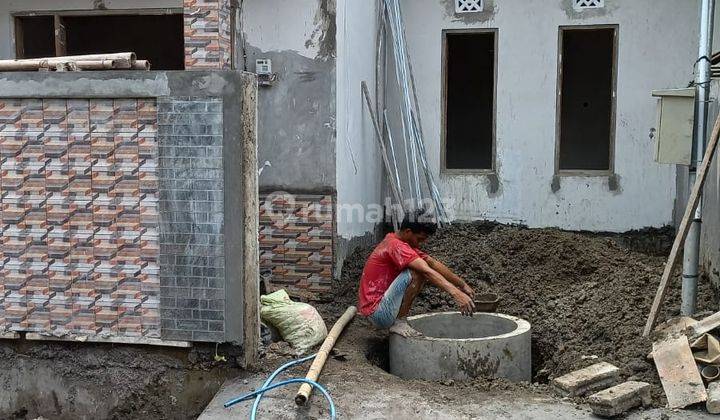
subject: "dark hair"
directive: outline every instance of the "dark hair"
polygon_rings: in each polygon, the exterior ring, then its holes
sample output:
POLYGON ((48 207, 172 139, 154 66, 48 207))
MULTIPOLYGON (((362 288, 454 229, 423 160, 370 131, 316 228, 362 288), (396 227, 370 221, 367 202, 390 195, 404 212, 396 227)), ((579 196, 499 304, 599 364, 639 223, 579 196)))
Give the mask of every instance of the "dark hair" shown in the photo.
POLYGON ((409 229, 414 233, 425 233, 428 235, 433 235, 437 230, 438 226, 433 213, 430 212, 424 209, 420 209, 406 212, 400 227, 400 230, 409 229))

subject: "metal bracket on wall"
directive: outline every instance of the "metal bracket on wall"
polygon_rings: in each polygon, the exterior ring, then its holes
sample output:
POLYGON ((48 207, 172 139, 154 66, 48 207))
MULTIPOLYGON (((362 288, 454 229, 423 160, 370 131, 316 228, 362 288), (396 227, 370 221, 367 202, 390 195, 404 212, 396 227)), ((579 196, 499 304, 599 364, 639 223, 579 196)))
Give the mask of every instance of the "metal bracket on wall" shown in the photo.
POLYGON ((258 82, 258 86, 264 87, 268 87, 272 86, 277 79, 277 73, 273 73, 269 74, 258 74, 257 77, 258 82))

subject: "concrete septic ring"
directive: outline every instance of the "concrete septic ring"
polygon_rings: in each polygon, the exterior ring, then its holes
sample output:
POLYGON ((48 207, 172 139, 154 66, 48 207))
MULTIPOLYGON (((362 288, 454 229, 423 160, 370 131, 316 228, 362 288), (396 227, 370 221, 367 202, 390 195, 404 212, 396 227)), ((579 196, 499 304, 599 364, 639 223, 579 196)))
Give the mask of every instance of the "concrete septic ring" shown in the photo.
POLYGON ((419 315, 407 318, 409 325, 422 335, 415 337, 405 337, 391 333, 389 347, 389 357, 390 373, 406 379, 443 380, 465 380, 476 377, 503 378, 516 382, 531 381, 531 327, 528 321, 508 315, 491 313, 477 313, 470 317, 463 316, 458 312, 444 312, 419 315))

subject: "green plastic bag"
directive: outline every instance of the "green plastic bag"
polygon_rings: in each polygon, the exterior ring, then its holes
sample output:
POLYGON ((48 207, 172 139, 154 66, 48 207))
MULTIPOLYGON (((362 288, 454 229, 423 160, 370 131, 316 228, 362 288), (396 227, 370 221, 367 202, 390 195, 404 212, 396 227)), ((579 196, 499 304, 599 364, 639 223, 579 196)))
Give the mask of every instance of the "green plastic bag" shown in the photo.
POLYGON ((305 352, 323 341, 327 335, 327 328, 321 316, 313 306, 305 303, 293 302, 284 290, 280 290, 260 297, 261 305, 260 313, 262 321, 271 325, 277 329, 285 341, 289 343, 300 352, 305 352))

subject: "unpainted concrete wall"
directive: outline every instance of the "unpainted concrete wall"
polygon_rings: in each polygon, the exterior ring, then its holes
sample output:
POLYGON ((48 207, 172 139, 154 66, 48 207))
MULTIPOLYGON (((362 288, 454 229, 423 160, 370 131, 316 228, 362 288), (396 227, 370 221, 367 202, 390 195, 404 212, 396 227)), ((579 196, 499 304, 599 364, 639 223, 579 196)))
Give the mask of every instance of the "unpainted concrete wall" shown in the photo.
MULTIPOLYGON (((701 239, 701 263, 704 273, 708 275, 716 286, 720 284, 720 160, 717 151, 707 177, 704 189, 702 203, 703 207, 701 239)), ((688 184, 688 167, 677 165, 677 185, 678 195, 675 207, 675 223, 677 227, 682 219, 690 192, 690 188, 688 184)), ((710 103, 708 119, 708 139, 716 118, 720 113, 720 80, 714 79, 711 84, 710 103)))
POLYGON ((13 18, 11 14, 15 12, 38 11, 54 11, 110 9, 132 9, 155 8, 183 8, 183 0, 65 0, 61 1, 51 0, 8 0, 0 2, 0 59, 8 59, 15 58, 15 39, 13 18))
POLYGON ((373 107, 375 104, 375 94, 377 11, 380 3, 375 0, 358 1, 350 0, 340 0, 338 4, 338 43, 337 74, 338 134, 336 175, 337 181, 337 233, 336 264, 341 268, 342 260, 359 242, 353 238, 367 237, 371 241, 377 223, 366 218, 366 212, 360 212, 360 205, 364 206, 370 203, 381 203, 381 197, 383 169, 371 119, 361 93, 361 82, 365 81, 372 96, 373 107))
POLYGON ((568 229, 599 231, 622 231, 649 226, 660 226, 672 223, 675 194, 675 168, 653 162, 653 144, 647 133, 656 125, 656 102, 649 94, 654 89, 685 86, 692 78, 697 42, 697 1, 676 2, 669 0, 605 0, 606 8, 579 13, 573 10, 570 0, 508 0, 501 2, 486 1, 486 12, 456 16, 451 2, 443 0, 402 0, 410 53, 417 86, 428 157, 436 176, 440 171, 441 102, 442 82, 441 50, 443 29, 498 28, 497 135, 497 172, 490 175, 440 175, 441 192, 454 201, 450 208, 457 220, 487 219, 526 224, 532 227, 553 226, 568 229), (556 105, 558 45, 558 27, 562 25, 617 24, 619 36, 614 176, 555 177, 556 105))
POLYGON ((273 71, 278 74, 273 86, 260 88, 258 105, 259 163, 269 161, 272 166, 265 169, 258 180, 262 191, 284 190, 292 192, 335 192, 335 57, 336 51, 335 0, 245 0, 242 6, 241 28, 246 62, 246 71, 255 72, 255 59, 266 58, 272 59, 273 71))

